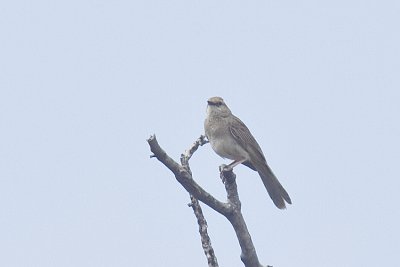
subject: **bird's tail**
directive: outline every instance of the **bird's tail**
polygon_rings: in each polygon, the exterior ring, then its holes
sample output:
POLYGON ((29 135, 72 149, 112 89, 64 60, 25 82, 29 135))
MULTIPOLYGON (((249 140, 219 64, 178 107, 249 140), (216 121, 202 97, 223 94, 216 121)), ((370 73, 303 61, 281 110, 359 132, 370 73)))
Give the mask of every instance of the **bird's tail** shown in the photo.
POLYGON ((266 162, 260 162, 256 167, 266 189, 274 203, 279 209, 286 209, 285 200, 288 204, 292 204, 290 197, 286 191, 280 183, 272 171, 269 167, 266 162))

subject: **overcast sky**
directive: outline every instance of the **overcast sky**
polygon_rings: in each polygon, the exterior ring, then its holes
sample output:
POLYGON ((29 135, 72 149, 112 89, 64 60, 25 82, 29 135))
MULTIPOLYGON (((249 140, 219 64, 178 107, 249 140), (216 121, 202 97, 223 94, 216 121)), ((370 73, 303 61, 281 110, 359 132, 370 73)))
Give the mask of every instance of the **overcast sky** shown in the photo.
MULTIPOLYGON (((167 169, 155 159, 151 159, 146 139, 155 132, 161 146, 175 159, 202 133, 207 98, 221 95, 235 115, 247 124, 262 148, 272 169, 290 194, 293 204, 282 212, 273 205, 257 173, 244 166, 235 167, 243 212, 261 262, 278 267, 394 266, 399 265, 400 226, 400 122, 400 5, 398 1, 206 1, 39 1, 6 1, 0 5, 0 266, 15 267, 157 266, 200 267, 208 266, 201 247, 195 216, 187 205, 189 197, 167 169)), ((232 228, 225 218, 203 205, 211 237, 220 266, 241 266, 240 249, 232 228)), ((207 144, 198 150, 190 162, 195 180, 222 201, 227 197, 219 177, 218 165, 230 162, 218 157, 207 144)))

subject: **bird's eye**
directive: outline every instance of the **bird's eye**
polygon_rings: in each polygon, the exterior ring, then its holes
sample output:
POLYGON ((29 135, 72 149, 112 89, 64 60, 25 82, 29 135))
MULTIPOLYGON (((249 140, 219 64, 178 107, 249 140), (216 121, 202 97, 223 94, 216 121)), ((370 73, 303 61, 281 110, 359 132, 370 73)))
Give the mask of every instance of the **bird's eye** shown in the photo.
POLYGON ((223 103, 219 102, 215 102, 209 101, 208 104, 214 106, 219 106, 223 103))

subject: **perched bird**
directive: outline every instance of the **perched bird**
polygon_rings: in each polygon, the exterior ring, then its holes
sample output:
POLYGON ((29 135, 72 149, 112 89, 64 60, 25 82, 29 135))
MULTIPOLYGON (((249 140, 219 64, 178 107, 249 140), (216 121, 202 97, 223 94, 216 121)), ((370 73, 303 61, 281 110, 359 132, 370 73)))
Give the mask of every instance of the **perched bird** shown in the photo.
POLYGON ((238 118, 234 116, 221 97, 213 97, 208 99, 207 114, 204 124, 205 132, 206 136, 210 143, 213 149, 219 156, 233 160, 233 162, 227 166, 234 167, 241 163, 258 172, 263 182, 266 189, 274 203, 279 209, 286 209, 285 201, 292 205, 290 197, 267 164, 265 157, 259 145, 244 123, 238 118))

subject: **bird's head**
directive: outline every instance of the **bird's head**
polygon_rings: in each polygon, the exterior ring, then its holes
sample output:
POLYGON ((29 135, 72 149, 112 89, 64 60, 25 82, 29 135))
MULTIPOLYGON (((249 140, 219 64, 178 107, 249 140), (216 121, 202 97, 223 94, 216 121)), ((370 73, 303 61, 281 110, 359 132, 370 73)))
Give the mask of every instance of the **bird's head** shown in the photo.
POLYGON ((208 105, 207 108, 207 114, 210 115, 218 114, 219 116, 230 115, 231 113, 230 109, 227 106, 224 101, 221 97, 212 97, 207 100, 208 105))

